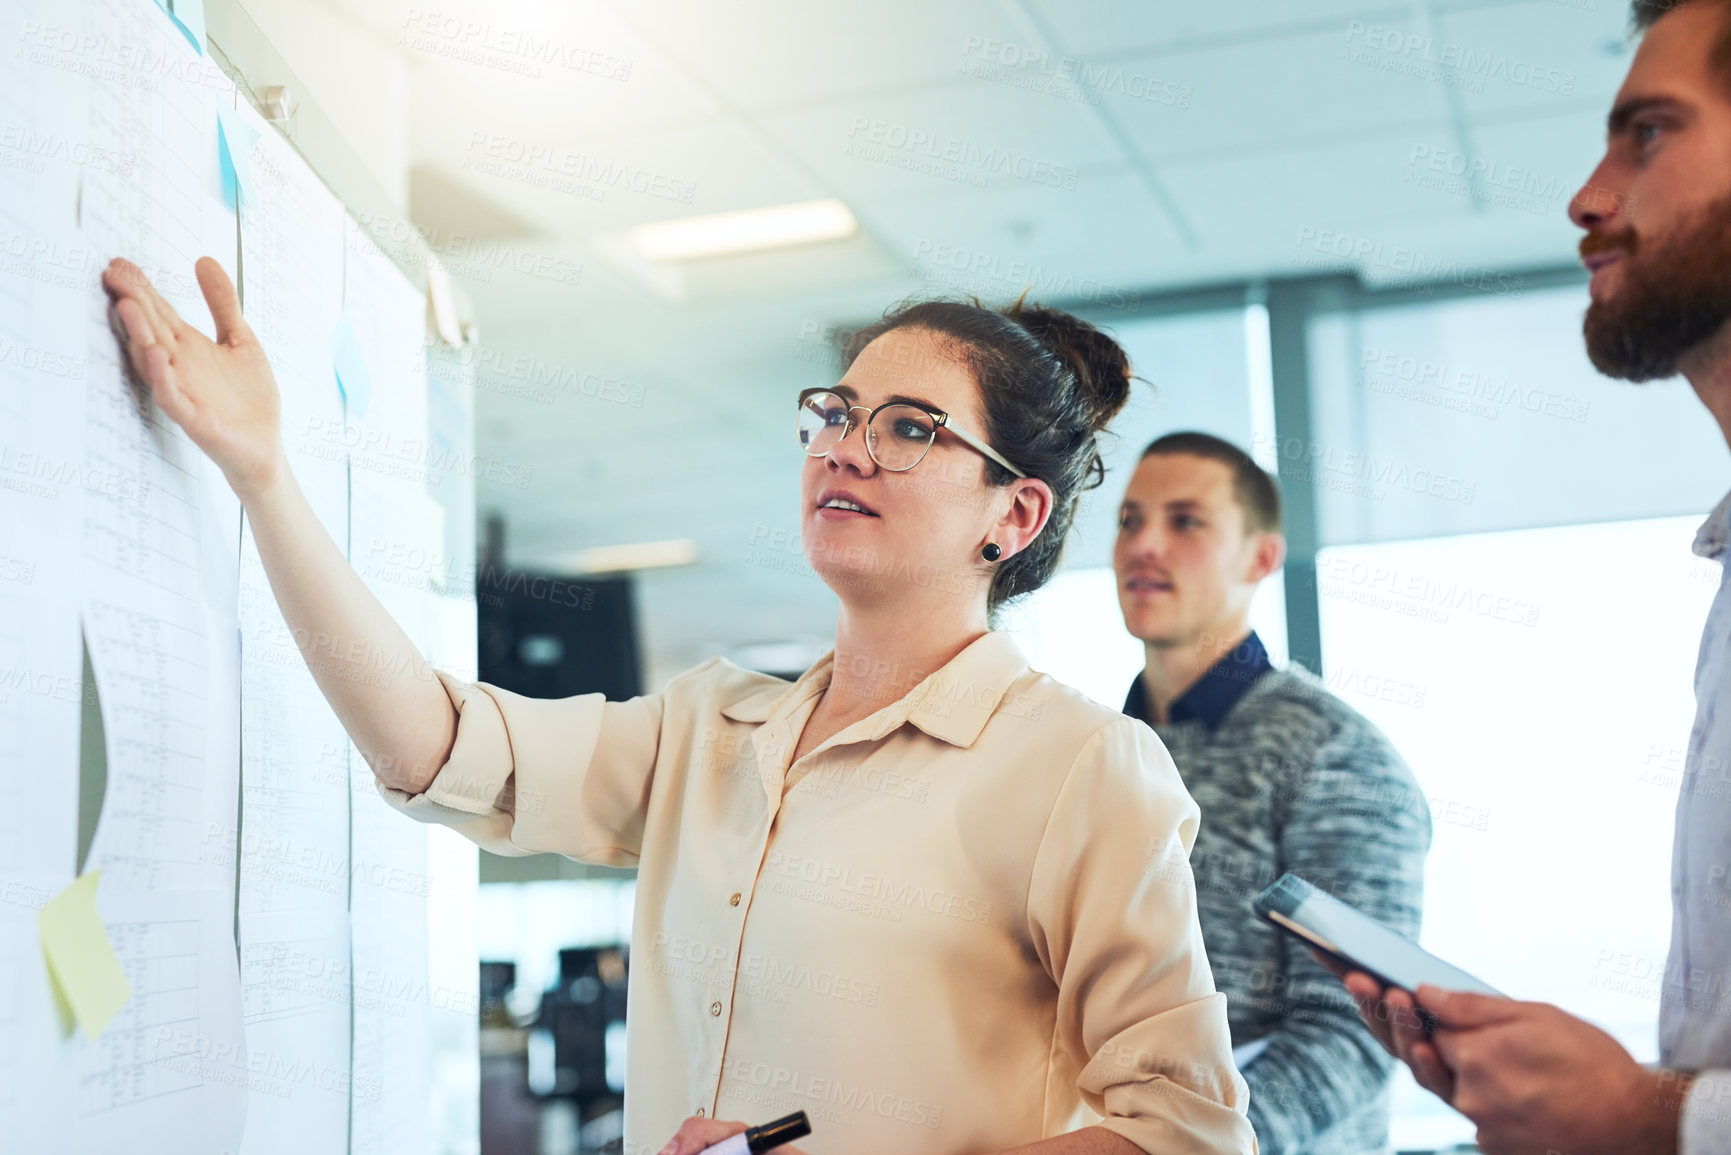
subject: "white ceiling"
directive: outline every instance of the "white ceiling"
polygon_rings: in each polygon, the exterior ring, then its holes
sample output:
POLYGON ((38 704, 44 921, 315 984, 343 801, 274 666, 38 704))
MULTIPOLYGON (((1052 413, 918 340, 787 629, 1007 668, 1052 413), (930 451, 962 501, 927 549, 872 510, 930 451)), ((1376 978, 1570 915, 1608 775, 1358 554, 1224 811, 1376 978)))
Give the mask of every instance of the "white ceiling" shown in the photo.
POLYGON ((576 286, 500 269, 461 277, 489 347, 549 367, 602 374, 641 389, 641 408, 574 394, 543 405, 484 387, 477 403, 480 451, 534 468, 526 488, 481 485, 481 507, 506 514, 511 559, 531 565, 576 547, 680 536, 696 538, 703 554, 695 567, 645 576, 641 600, 652 677, 736 644, 828 632, 834 603, 792 554, 767 555, 753 545, 797 529, 789 399, 800 386, 833 378, 820 326, 868 319, 905 294, 949 287, 1013 298, 1031 276, 1044 285, 1155 289, 1305 272, 1303 238, 1324 230, 1504 270, 1567 263, 1574 252, 1565 199, 1596 160, 1607 105, 1627 63, 1623 0, 1452 0, 1384 5, 1350 0, 876 0, 872 4, 778 0, 512 0, 442 4, 442 16, 487 26, 474 40, 416 33, 395 0, 330 0, 410 61, 415 219, 458 232, 467 221, 520 220, 512 251, 582 264, 576 286), (864 226, 861 240, 794 253, 719 261, 691 272, 681 302, 609 262, 596 238, 640 222, 830 196, 845 200, 864 226), (1543 191, 1509 208, 1410 183, 1414 149, 1456 152, 1533 171, 1543 191), (492 142, 508 153, 535 146, 558 165, 606 167, 661 184, 663 195, 588 181, 573 189, 537 187, 534 166, 476 169, 492 142), (962 159, 954 172, 918 171, 858 153, 873 125, 891 135, 920 134, 962 159), (1492 75, 1459 74, 1451 85, 1400 72, 1414 61, 1388 46, 1411 35, 1490 64, 1492 75), (505 73, 506 45, 527 35, 596 53, 595 72, 542 63, 539 77, 505 73), (1053 73, 1085 62, 1096 84, 1079 86, 997 63, 1043 52, 1053 73), (939 281, 945 260, 986 263, 974 279, 939 281), (688 204, 664 195, 690 186, 688 204), (994 171, 981 156, 1012 158, 994 171))

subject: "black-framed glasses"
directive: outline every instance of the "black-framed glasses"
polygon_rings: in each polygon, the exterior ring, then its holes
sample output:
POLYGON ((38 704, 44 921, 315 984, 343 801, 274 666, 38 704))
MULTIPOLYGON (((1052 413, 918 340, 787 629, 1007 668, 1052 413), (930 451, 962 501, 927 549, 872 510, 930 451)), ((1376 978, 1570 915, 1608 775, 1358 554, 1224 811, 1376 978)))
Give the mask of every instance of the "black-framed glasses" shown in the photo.
POLYGON ((1022 479, 1028 476, 978 437, 959 427, 947 413, 909 402, 893 401, 871 408, 851 404, 845 397, 824 388, 802 390, 798 400, 798 431, 801 448, 810 457, 826 457, 856 426, 863 425, 867 452, 878 466, 889 471, 900 472, 912 469, 927 455, 939 428, 945 428, 970 447, 1022 479), (862 423, 852 416, 855 412, 867 414, 862 423))

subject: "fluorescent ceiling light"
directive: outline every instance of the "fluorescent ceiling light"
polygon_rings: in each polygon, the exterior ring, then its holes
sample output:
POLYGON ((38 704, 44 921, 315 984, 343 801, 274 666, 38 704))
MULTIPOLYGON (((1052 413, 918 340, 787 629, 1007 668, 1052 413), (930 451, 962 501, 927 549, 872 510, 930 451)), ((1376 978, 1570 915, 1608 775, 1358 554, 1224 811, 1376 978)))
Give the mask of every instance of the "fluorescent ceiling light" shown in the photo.
POLYGON ((638 253, 651 261, 672 262, 743 253, 846 238, 855 234, 858 226, 853 215, 842 201, 831 198, 818 200, 646 224, 631 229, 629 235, 638 253))
POLYGON ((694 562, 698 555, 697 545, 692 539, 672 539, 668 540, 595 547, 560 554, 554 561, 559 569, 589 574, 595 574, 685 565, 694 562))

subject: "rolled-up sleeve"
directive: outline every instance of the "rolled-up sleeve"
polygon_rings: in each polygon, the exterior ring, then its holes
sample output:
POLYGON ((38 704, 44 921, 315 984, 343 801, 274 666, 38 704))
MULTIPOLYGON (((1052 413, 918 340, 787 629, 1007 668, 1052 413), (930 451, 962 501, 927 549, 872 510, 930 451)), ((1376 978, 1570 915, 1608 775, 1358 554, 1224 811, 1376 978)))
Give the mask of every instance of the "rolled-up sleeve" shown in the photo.
POLYGON ((1199 813, 1160 741, 1145 727, 1127 718, 1109 724, 1086 742, 1059 791, 1034 863, 1027 912, 1036 950, 1058 989, 1054 1050, 1067 1052, 1078 1071, 1077 1088, 1105 1126, 1151 1153, 1253 1153, 1257 1146, 1247 1116, 1248 1088, 1233 1064, 1225 998, 1215 990, 1204 950, 1188 856, 1196 835, 1199 813))
POLYGON ((506 855, 552 852, 599 865, 632 866, 638 861, 659 743, 664 703, 661 694, 608 703, 599 693, 561 699, 533 699, 482 683, 466 683, 440 672, 439 678, 458 713, 458 730, 449 758, 425 791, 415 795, 379 784, 380 791, 391 805, 417 820, 448 825, 487 850, 506 855))

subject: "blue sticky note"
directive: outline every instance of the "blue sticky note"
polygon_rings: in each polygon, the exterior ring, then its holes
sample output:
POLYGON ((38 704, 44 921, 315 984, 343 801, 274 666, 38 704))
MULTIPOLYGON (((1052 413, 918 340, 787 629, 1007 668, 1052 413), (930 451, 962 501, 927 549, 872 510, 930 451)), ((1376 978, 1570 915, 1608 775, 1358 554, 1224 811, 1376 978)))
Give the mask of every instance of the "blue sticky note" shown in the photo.
POLYGON ((372 380, 353 326, 345 312, 331 336, 331 350, 338 387, 344 400, 346 413, 350 418, 359 419, 365 415, 372 389, 372 380))
POLYGON ((172 6, 166 10, 174 22, 193 45, 200 55, 205 54, 205 40, 206 30, 203 0, 173 0, 172 6))
POLYGON ((219 148, 224 198, 229 207, 238 209, 240 197, 250 198, 253 194, 252 175, 250 160, 252 149, 259 139, 259 132, 244 120, 237 111, 219 104, 217 108, 219 124, 219 148))

